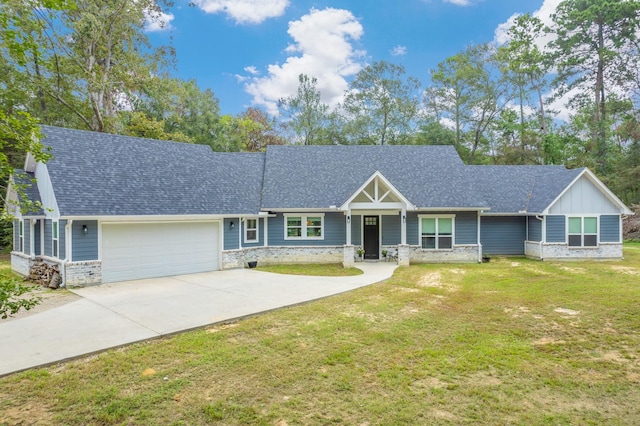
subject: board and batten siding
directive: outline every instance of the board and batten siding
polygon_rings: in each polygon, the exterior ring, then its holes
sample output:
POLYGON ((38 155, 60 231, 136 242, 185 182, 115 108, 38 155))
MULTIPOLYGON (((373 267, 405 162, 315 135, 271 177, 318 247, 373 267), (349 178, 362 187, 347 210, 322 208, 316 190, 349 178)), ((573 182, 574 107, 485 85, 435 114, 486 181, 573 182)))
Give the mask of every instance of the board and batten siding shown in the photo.
POLYGON ((620 209, 613 204, 588 178, 583 176, 574 183, 553 205, 549 210, 549 214, 554 215, 571 215, 594 214, 620 214, 620 209))
MULTIPOLYGON (((333 246, 344 245, 346 241, 346 216, 342 213, 332 213, 324 213, 324 235, 323 239, 284 239, 285 229, 284 215, 279 213, 274 217, 269 218, 269 223, 268 236, 269 246, 333 246)), ((314 213, 287 213, 288 216, 314 216, 314 213)))
POLYGON ((526 237, 526 218, 518 216, 485 216, 481 218, 481 243, 483 247, 483 253, 493 255, 524 255, 525 248, 524 244, 526 237))
POLYGON ((600 242, 607 243, 620 243, 620 215, 604 215, 600 217, 600 242))
POLYGON ((74 221, 72 225, 72 261, 81 261, 98 260, 98 221, 74 221), (83 225, 87 225, 87 233, 83 233, 83 225))
POLYGON ((527 218, 528 235, 527 240, 532 241, 538 242, 542 241, 542 221, 537 219, 534 215, 527 218))
POLYGON ((554 216, 547 216, 545 221, 546 223, 546 243, 566 243, 566 219, 564 215, 556 215, 554 216))
POLYGON ((397 215, 388 216, 388 215, 381 216, 382 236, 382 245, 396 245, 401 243, 401 217, 397 215))

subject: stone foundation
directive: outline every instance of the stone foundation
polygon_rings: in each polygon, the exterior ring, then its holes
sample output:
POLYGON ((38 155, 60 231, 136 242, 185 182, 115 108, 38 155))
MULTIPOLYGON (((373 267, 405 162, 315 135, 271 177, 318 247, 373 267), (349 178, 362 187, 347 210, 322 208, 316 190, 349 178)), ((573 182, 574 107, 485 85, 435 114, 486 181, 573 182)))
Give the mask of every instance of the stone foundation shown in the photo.
POLYGON ((274 247, 263 247, 247 248, 239 250, 224 251, 222 255, 222 269, 242 268, 250 261, 257 261, 259 265, 285 264, 324 263, 344 263, 344 246, 302 246, 280 247, 272 246, 274 247))
POLYGON ((11 267, 12 271, 24 277, 28 276, 30 268, 34 261, 32 257, 19 252, 11 252, 11 267))
POLYGON ((542 246, 540 242, 530 241, 525 241, 525 255, 526 257, 539 260, 542 259, 542 255, 541 248, 542 246))
POLYGON ((600 243, 599 247, 569 247, 565 244, 543 244, 542 249, 542 254, 539 258, 546 260, 581 260, 585 259, 606 260, 618 260, 623 258, 623 245, 620 243, 600 243))
POLYGON ((65 280, 65 285, 70 287, 97 284, 102 283, 102 272, 101 261, 96 260, 94 261, 83 261, 66 263, 64 276, 65 280))
POLYGON ((345 245, 343 248, 343 267, 347 268, 356 266, 355 265, 355 255, 356 253, 355 246, 351 245, 345 245))
POLYGON ((478 262, 478 251, 479 249, 477 245, 462 245, 458 246, 454 246, 452 250, 425 250, 418 246, 405 246, 409 248, 409 255, 410 263, 453 263, 478 262))

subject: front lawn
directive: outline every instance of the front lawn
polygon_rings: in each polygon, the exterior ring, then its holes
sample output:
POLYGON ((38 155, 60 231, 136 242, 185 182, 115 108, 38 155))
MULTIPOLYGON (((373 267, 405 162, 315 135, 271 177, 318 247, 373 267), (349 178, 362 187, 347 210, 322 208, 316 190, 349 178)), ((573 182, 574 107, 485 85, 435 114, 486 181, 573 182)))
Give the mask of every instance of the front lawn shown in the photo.
POLYGON ((0 378, 0 423, 92 425, 119 424, 323 425, 506 424, 541 425, 640 425, 640 243, 626 244, 624 262, 545 263, 518 258, 493 258, 489 264, 455 265, 424 265, 399 268, 390 280, 349 293, 223 325, 134 345, 72 362, 0 378))
POLYGON ((287 264, 285 265, 280 265, 258 266, 258 270, 276 273, 296 275, 319 276, 350 276, 359 275, 363 273, 361 270, 354 267, 346 268, 341 265, 343 264, 287 264))

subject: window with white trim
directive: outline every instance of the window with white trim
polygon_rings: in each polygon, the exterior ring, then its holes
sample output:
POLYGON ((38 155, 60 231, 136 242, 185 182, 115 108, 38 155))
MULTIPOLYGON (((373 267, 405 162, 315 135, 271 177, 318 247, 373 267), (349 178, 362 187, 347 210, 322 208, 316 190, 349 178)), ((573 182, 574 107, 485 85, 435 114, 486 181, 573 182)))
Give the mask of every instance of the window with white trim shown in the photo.
POLYGON ((419 228, 421 249, 430 250, 447 250, 453 248, 454 234, 454 216, 420 216, 419 228))
POLYGON ((324 215, 314 214, 316 215, 285 215, 285 240, 300 239, 323 239, 324 233, 324 215))
POLYGON ((258 242, 258 219, 245 219, 245 233, 244 237, 245 243, 251 243, 258 242))
POLYGON ((57 220, 53 220, 55 221, 52 221, 52 257, 59 257, 59 223, 57 220))
POLYGON ((19 226, 19 230, 18 234, 19 238, 17 250, 20 252, 24 252, 24 221, 21 219, 18 220, 19 226))
POLYGON ((568 245, 571 247, 596 247, 598 244, 598 217, 568 217, 568 245))

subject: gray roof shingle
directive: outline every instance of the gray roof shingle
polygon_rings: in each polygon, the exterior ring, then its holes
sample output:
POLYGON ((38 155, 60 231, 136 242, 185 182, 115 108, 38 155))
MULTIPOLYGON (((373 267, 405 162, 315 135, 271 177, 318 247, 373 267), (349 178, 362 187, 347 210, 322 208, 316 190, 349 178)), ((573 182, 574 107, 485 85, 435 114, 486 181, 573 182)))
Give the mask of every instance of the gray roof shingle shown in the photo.
POLYGON ((212 152, 208 146, 154 140, 100 133, 43 126, 44 144, 52 147, 53 158, 47 165, 61 214, 65 216, 100 215, 173 215, 255 213, 259 211, 264 161, 264 154, 254 153, 229 154, 212 152))

